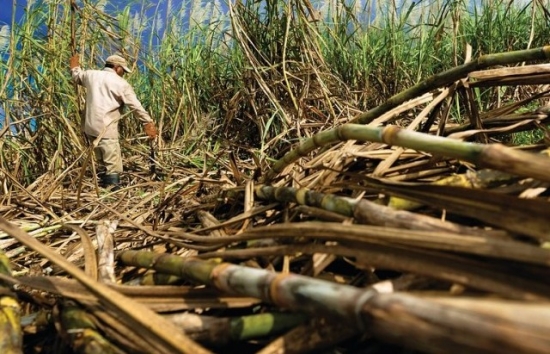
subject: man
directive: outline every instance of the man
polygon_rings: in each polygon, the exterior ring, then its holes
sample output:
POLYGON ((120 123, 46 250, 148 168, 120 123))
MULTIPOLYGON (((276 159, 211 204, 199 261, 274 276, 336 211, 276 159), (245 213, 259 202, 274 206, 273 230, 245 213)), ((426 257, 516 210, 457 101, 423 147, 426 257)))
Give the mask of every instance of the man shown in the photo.
POLYGON ((100 137, 99 143, 93 150, 99 165, 98 169, 102 186, 117 189, 120 182, 120 174, 123 170, 121 151, 119 141, 118 125, 124 106, 128 106, 133 113, 144 125, 145 132, 151 140, 158 136, 155 124, 138 99, 131 85, 123 78, 124 74, 131 72, 125 59, 118 55, 109 56, 105 62, 105 68, 101 70, 83 70, 79 64, 79 54, 74 54, 70 60, 70 68, 73 81, 86 88, 86 109, 83 130, 90 142, 100 137))

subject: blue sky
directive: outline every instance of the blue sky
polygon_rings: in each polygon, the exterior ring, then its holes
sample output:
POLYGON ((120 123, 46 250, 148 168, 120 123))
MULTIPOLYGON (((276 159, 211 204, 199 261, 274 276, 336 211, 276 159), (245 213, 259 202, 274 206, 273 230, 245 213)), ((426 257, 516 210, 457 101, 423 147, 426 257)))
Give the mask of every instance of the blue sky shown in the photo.
MULTIPOLYGON (((7 24, 11 24, 12 13, 13 3, 14 0, 0 0, 0 25, 7 24)), ((16 6, 16 18, 20 18, 24 13, 24 9, 27 3, 27 0, 15 0, 16 6)), ((152 0, 150 1, 145 0, 142 2, 146 3, 151 4, 154 9, 159 3, 160 5, 159 9, 162 13, 166 13, 166 5, 167 1, 152 0)), ((106 1, 111 5, 116 6, 121 8, 125 5, 129 3, 134 3, 139 8, 140 1, 108 0, 110 1, 106 1)), ((112 6, 111 8, 105 9, 110 12, 114 10, 112 6)), ((33 3, 37 3, 43 0, 34 0, 33 3)), ((77 5, 78 3, 81 1, 77 1, 77 5)))
MULTIPOLYGON (((13 6, 12 0, 0 0, 0 25, 7 24, 11 24, 12 10, 12 4, 13 6)), ((17 13, 19 17, 23 12, 22 8, 20 7, 17 13)))
POLYGON ((0 10, 1 8, 0 15, 0 26, 7 24, 11 24, 12 6, 12 1, 8 0, 0 0, 0 10))

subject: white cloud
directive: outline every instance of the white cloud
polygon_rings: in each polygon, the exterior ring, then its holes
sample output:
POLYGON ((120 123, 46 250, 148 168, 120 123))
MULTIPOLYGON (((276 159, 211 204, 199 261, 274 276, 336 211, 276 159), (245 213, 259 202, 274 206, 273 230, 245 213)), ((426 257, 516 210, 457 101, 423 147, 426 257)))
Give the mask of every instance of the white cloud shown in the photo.
POLYGON ((95 5, 95 6, 99 11, 104 12, 106 6, 107 0, 99 0, 95 5))
POLYGON ((139 34, 148 26, 148 21, 147 17, 141 16, 143 15, 139 12, 135 11, 133 15, 132 14, 130 19, 129 26, 129 30, 132 34, 137 36, 139 34))
POLYGON ((154 21, 154 24, 153 31, 160 33, 164 27, 164 21, 160 12, 158 12, 154 21))
POLYGON ((5 52, 9 49, 10 37, 10 33, 11 33, 9 25, 2 25, 0 28, 0 52, 5 52))
POLYGON ((191 26, 197 25, 198 24, 202 24, 205 19, 207 19, 208 8, 209 3, 205 5, 202 0, 193 0, 191 10, 190 16, 191 20, 191 26))

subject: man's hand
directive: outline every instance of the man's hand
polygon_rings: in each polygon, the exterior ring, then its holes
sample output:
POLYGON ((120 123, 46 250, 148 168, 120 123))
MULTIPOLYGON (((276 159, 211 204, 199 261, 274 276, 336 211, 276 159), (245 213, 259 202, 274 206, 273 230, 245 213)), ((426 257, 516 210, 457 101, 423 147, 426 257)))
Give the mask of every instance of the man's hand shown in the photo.
POLYGON ((156 138, 158 135, 158 133, 154 123, 153 122, 149 122, 145 124, 145 131, 147 135, 151 140, 156 138))
POLYGON ((70 59, 70 69, 72 69, 80 66, 79 61, 79 54, 74 54, 70 59))

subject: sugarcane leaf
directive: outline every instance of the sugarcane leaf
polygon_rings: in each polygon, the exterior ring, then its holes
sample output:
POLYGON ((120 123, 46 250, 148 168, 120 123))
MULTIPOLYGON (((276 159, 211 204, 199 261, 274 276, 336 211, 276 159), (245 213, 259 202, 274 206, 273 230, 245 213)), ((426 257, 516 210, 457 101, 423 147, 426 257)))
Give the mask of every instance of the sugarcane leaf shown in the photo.
POLYGON ((25 232, 0 217, 0 228, 11 236, 17 239, 26 246, 32 249, 48 259, 53 263, 59 266, 65 271, 76 279, 89 290, 110 310, 118 314, 127 321, 128 330, 138 331, 156 351, 163 353, 172 353, 176 352, 189 353, 205 353, 209 352, 189 339, 168 322, 146 307, 90 278, 78 268, 25 232))
POLYGON ((543 240, 550 240, 550 212, 549 203, 541 200, 533 199, 524 199, 513 196, 487 190, 473 189, 458 187, 415 183, 397 182, 365 177, 365 182, 371 186, 375 186, 383 192, 447 210, 458 214, 486 222, 491 225, 520 234, 543 240))
POLYGON ((498 258, 545 266, 550 266, 550 252, 535 245, 517 241, 477 236, 467 236, 449 232, 441 231, 413 230, 404 230, 400 228, 384 227, 365 225, 356 225, 322 222, 302 222, 271 225, 267 227, 258 227, 240 234, 240 238, 247 239, 253 236, 260 236, 274 238, 307 238, 356 244, 366 248, 375 243, 398 245, 405 245, 436 250, 453 251, 468 254, 473 254, 491 258, 498 258))
MULTIPOLYGON (((213 309, 244 308, 260 303, 258 299, 247 297, 226 295, 214 289, 198 288, 192 288, 181 286, 133 286, 109 284, 109 287, 142 304, 157 312, 166 312, 209 308, 213 309)), ((78 282, 72 279, 56 277, 32 276, 24 276, 16 278, 5 278, 11 284, 20 284, 33 289, 37 289, 78 301, 82 303, 97 303, 95 296, 78 282)))
POLYGON ((89 235, 81 228, 75 225, 67 224, 63 226, 75 232, 80 236, 84 252, 85 268, 85 273, 94 280, 98 280, 98 263, 97 258, 93 244, 91 239, 89 235))

